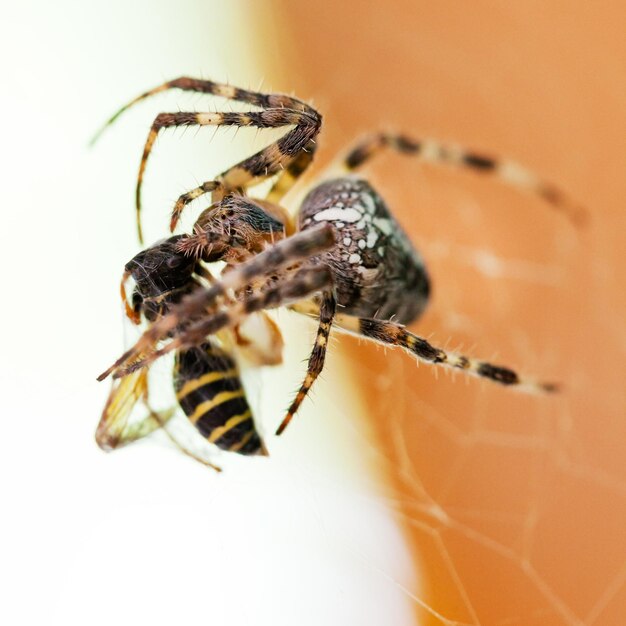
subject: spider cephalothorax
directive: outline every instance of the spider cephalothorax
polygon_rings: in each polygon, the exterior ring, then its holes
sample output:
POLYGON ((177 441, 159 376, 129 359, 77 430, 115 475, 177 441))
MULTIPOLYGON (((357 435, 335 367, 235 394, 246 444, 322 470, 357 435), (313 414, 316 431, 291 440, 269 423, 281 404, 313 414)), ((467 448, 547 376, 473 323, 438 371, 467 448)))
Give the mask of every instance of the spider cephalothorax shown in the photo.
POLYGON ((314 185, 293 216, 279 203, 311 163, 323 118, 308 104, 287 95, 257 93, 214 82, 182 77, 147 92, 119 111, 109 123, 129 106, 152 95, 173 88, 210 94, 246 103, 261 110, 242 113, 162 113, 154 120, 144 148, 138 177, 136 203, 139 235, 141 241, 140 214, 141 186, 146 164, 156 137, 163 128, 181 126, 229 125, 262 128, 290 127, 284 137, 180 197, 173 210, 170 226, 173 231, 187 203, 211 193, 211 205, 200 214, 192 233, 174 241, 176 252, 188 255, 196 269, 203 262, 225 261, 227 266, 221 277, 168 305, 146 330, 137 343, 99 377, 126 378, 168 352, 196 348, 225 328, 235 328, 252 313, 285 305, 319 319, 318 331, 305 379, 277 432, 283 431, 323 368, 329 333, 332 326, 387 345, 401 347, 422 361, 456 369, 503 384, 536 391, 553 391, 555 386, 521 378, 513 370, 443 350, 405 329, 404 325, 417 320, 429 300, 430 282, 421 257, 378 193, 367 181, 357 177, 353 172, 384 148, 437 163, 459 166, 492 176, 525 191, 531 192, 577 221, 585 214, 559 190, 513 162, 470 152, 461 147, 432 140, 416 140, 399 134, 377 133, 358 142, 343 159, 343 175, 314 185), (264 198, 249 197, 248 190, 269 178, 274 182, 264 198))

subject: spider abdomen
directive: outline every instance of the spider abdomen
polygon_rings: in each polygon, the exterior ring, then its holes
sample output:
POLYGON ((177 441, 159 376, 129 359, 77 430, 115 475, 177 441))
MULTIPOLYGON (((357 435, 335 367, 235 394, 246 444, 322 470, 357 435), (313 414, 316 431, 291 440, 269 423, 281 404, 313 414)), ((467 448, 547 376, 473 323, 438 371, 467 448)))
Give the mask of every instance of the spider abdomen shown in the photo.
POLYGON ((302 203, 299 215, 299 226, 301 230, 323 222, 331 223, 337 232, 337 245, 319 258, 332 269, 337 302, 346 314, 362 317, 389 319, 406 324, 417 318, 426 306, 429 293, 429 280, 421 257, 378 193, 364 180, 352 177, 345 177, 324 182, 310 191, 302 203))

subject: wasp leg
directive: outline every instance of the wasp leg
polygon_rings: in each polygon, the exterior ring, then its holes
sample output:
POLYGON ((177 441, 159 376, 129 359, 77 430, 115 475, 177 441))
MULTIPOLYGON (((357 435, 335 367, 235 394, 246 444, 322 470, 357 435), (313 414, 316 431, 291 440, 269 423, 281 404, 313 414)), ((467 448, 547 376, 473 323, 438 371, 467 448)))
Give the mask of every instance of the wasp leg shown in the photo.
POLYGON ((218 472, 222 472, 221 468, 195 453, 179 441, 177 437, 169 426, 169 418, 175 413, 175 409, 173 408, 166 412, 156 412, 147 405, 149 410, 149 417, 161 428, 168 438, 183 454, 212 469, 218 472))

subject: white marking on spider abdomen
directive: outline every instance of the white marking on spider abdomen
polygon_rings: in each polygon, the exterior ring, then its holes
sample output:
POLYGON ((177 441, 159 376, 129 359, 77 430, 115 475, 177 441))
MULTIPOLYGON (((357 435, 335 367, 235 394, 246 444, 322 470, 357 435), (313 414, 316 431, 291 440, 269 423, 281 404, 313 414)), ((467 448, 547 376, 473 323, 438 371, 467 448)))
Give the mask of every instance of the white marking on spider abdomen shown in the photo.
POLYGON ((366 194, 361 194, 360 199, 364 206, 363 208, 369 213, 374 214, 377 208, 374 200, 370 194, 364 193, 366 194))
POLYGON ((395 230, 394 226, 398 227, 388 218, 382 218, 378 217, 373 220, 375 226, 385 235, 389 235, 395 230))
POLYGON ((367 234, 367 247, 369 248, 373 248, 376 244, 378 240, 379 236, 378 232, 374 229, 370 229, 367 234))
POLYGON ((340 220, 347 223, 353 223, 358 221, 362 217, 362 213, 352 208, 340 208, 332 207, 323 210, 315 214, 313 218, 316 221, 336 221, 340 220))

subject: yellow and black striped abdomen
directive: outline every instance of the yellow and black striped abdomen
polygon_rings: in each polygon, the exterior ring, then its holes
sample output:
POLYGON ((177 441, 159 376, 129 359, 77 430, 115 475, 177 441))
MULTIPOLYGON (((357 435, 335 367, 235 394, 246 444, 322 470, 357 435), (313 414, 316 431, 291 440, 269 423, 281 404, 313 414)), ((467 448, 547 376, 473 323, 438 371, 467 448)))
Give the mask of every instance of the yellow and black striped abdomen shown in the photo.
POLYGON ((235 362, 228 354, 211 342, 206 342, 200 346, 177 352, 174 376, 174 384, 179 404, 190 420, 207 440, 223 449, 248 455, 259 453, 263 448, 261 440, 255 428, 251 410, 247 402, 235 362))

